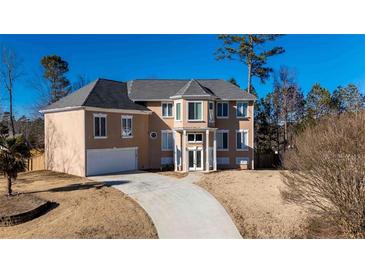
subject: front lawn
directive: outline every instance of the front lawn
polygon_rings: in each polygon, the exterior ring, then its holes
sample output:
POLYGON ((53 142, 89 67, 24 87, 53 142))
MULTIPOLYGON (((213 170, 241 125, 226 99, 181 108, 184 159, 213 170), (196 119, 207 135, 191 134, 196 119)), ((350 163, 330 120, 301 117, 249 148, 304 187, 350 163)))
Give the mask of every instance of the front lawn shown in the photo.
MULTIPOLYGON (((13 186, 14 192, 21 192, 25 195, 30 194, 49 201, 55 202, 59 205, 44 215, 31 221, 21 224, 9 227, 0 227, 0 238, 113 238, 157 238, 156 230, 148 215, 145 212, 138 204, 118 190, 98 182, 94 182, 87 179, 66 174, 46 171, 31 172, 21 173, 13 186)), ((6 181, 2 178, 0 180, 0 195, 4 195, 6 186, 6 181)))
POLYGON ((241 234, 245 238, 332 238, 337 237, 336 232, 330 227, 312 216, 310 216, 301 208, 295 205, 284 202, 279 191, 284 187, 279 171, 273 170, 241 171, 234 171, 222 171, 204 175, 201 181, 196 184, 204 188, 217 198, 231 216, 241 234))

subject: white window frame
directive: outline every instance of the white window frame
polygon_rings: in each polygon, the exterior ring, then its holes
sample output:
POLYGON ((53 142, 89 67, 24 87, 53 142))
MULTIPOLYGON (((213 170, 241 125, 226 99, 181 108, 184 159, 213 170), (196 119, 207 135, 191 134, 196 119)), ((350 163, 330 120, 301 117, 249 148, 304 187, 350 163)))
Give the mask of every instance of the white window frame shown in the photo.
POLYGON ((236 101, 236 118, 243 119, 248 118, 248 103, 244 101, 236 101), (238 105, 240 104, 246 104, 246 113, 244 113, 244 116, 239 116, 238 113, 238 105))
POLYGON ((196 122, 200 122, 204 121, 204 106, 203 101, 186 101, 187 107, 187 111, 186 116, 187 114, 187 120, 189 121, 196 122), (191 103, 200 103, 201 105, 201 119, 189 119, 189 104, 191 103))
POLYGON ((237 165, 249 165, 249 159, 250 161, 249 157, 237 157, 235 158, 236 164, 237 165), (245 161, 246 161, 246 163, 241 163, 245 161))
POLYGON ((131 115, 122 115, 121 118, 121 137, 124 138, 133 138, 133 116, 131 115), (129 136, 124 136, 123 133, 124 129, 123 128, 123 119, 130 119, 131 121, 131 135, 129 136))
POLYGON ((236 130, 235 139, 236 147, 236 151, 248 151, 248 143, 249 131, 246 129, 239 129, 241 130, 236 130), (244 144, 244 147, 241 149, 238 148, 237 137, 237 133, 246 133, 247 135, 247 139, 246 137, 247 144, 244 144))
POLYGON ((218 146, 218 140, 217 143, 217 151, 229 151, 229 130, 227 129, 219 129, 221 130, 217 130, 217 136, 219 132, 220 133, 227 133, 227 148, 225 149, 219 149, 218 146))
POLYGON ((215 105, 214 101, 209 101, 208 104, 208 118, 209 122, 214 122, 215 120, 215 105), (211 118, 210 111, 210 105, 214 106, 213 107, 212 111, 213 111, 212 119, 209 118, 211 118))
MULTIPOLYGON (((94 113, 93 116, 93 133, 94 139, 106 139, 108 135, 107 128, 107 114, 99 113, 94 113), (105 136, 96 136, 95 133, 95 119, 96 117, 103 118, 105 118, 105 136)), ((101 134, 101 121, 99 127, 99 131, 101 134)))
MULTIPOLYGON (((161 105, 161 113, 163 118, 173 118, 174 114, 174 109, 173 105, 174 106, 173 102, 162 102, 161 105), (167 116, 164 115, 164 105, 171 105, 171 115, 167 116)), ((168 107, 167 108, 168 110, 168 107)))
POLYGON ((229 102, 221 101, 220 101, 216 103, 216 115, 217 119, 228 119, 229 117, 229 102), (220 116, 218 115, 219 111, 218 104, 227 104, 227 116, 220 116))
POLYGON ((171 130, 161 130, 161 151, 172 151, 174 148, 174 144, 173 131, 171 130), (172 142, 171 149, 167 148, 164 148, 163 145, 164 145, 163 138, 165 137, 163 137, 165 133, 169 134, 169 133, 171 134, 171 138, 172 142))
POLYGON ((182 104, 183 106, 182 102, 176 102, 175 105, 174 109, 175 111, 175 121, 182 121, 182 104), (177 107, 178 103, 180 106, 180 119, 177 119, 177 107))
POLYGON ((203 141, 203 137, 204 139, 203 133, 187 133, 187 135, 194 135, 194 139, 193 141, 189 141, 189 140, 188 138, 188 143, 202 143, 203 141), (202 137, 202 141, 197 141, 196 139, 196 135, 201 135, 202 137))

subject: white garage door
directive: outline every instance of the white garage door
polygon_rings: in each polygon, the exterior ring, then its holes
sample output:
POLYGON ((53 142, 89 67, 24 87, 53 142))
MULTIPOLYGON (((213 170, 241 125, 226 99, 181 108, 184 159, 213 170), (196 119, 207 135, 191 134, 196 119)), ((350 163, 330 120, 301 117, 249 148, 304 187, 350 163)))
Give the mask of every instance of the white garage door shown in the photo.
POLYGON ((131 147, 127 148, 103 149, 87 149, 87 176, 120 172, 125 171, 131 170, 135 170, 138 168, 137 151, 138 147, 131 147))

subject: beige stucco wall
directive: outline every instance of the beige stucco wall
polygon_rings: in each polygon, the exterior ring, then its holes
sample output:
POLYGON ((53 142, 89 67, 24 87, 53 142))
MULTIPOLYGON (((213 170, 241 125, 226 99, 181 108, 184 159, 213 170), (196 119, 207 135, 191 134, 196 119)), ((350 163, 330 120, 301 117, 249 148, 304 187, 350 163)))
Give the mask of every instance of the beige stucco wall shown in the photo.
POLYGON ((67 173, 79 176, 85 176, 85 141, 84 134, 85 130, 84 123, 84 110, 72 110, 74 111, 69 111, 45 114, 45 169, 67 173))
POLYGON ((138 165, 140 169, 145 169, 149 168, 149 114, 135 114, 127 113, 103 112, 85 111, 86 137, 85 135, 86 143, 86 149, 120 148, 131 147, 138 147, 138 165), (107 138, 103 139, 95 139, 93 129, 93 113, 97 114, 101 113, 107 115, 107 138), (121 119, 122 115, 132 116, 133 138, 122 138, 122 128, 121 119))
MULTIPOLYGON (((162 118, 162 113, 161 102, 147 102, 145 106, 153 112, 149 117, 149 132, 153 131, 157 133, 157 139, 149 139, 149 158, 150 168, 155 169, 160 168, 161 164, 161 157, 173 157, 173 151, 161 151, 161 130, 171 130, 174 126, 174 117, 170 118, 162 118)), ((173 113, 174 115, 174 110, 173 113)))
POLYGON ((248 108, 248 118, 236 118, 236 101, 229 101, 229 119, 223 119, 215 118, 215 124, 216 128, 229 130, 229 151, 217 151, 217 157, 229 157, 230 161, 230 165, 226 166, 228 168, 237 168, 236 161, 236 157, 250 157, 250 165, 247 167, 242 165, 241 168, 251 168, 252 161, 253 157, 253 133, 254 135, 253 126, 253 112, 254 108, 253 106, 253 102, 250 102, 248 108), (247 151, 236 151, 236 129, 248 129, 248 145, 249 147, 247 151))

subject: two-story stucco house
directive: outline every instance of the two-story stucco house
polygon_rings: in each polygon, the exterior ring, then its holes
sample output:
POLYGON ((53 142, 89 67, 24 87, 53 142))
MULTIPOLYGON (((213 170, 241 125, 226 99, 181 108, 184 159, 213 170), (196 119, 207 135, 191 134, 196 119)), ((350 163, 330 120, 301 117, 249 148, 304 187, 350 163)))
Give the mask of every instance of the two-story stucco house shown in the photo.
POLYGON ((134 80, 127 83, 103 79, 98 79, 77 91, 40 111, 45 114, 45 160, 47 169, 83 176, 111 173, 139 169, 157 169, 164 165, 172 165, 176 171, 211 171, 220 168, 231 168, 254 169, 254 153, 253 149, 254 135, 253 126, 255 97, 227 81, 215 79, 211 80, 134 80))

